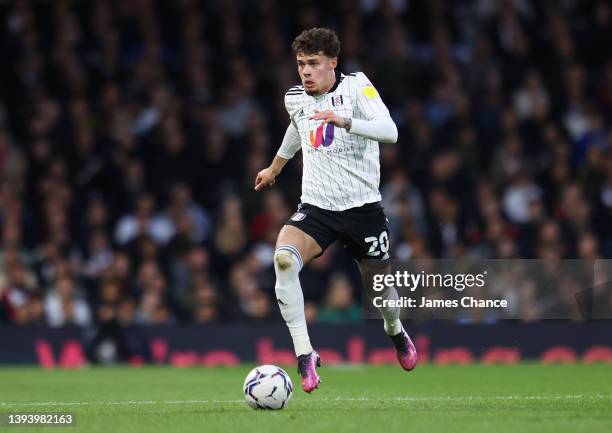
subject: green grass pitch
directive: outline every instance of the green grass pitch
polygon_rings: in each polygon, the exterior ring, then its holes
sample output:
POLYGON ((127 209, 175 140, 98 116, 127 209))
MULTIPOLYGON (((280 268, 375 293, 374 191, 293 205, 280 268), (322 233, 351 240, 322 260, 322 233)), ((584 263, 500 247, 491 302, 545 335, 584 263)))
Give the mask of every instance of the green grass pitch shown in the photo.
POLYGON ((320 389, 311 395, 302 393, 294 367, 287 367, 296 388, 288 407, 281 411, 253 411, 244 402, 241 390, 244 377, 251 367, 206 369, 202 368, 176 369, 165 367, 124 368, 118 367, 47 371, 30 368, 0 368, 0 413, 46 413, 68 411, 76 414, 76 427, 18 428, 10 431, 61 432, 264 432, 268 433, 323 432, 342 433, 347 432, 471 432, 590 432, 612 432, 612 367, 608 365, 544 365, 524 363, 510 366, 447 366, 421 365, 409 375, 396 366, 325 367, 320 370, 323 381, 320 389))

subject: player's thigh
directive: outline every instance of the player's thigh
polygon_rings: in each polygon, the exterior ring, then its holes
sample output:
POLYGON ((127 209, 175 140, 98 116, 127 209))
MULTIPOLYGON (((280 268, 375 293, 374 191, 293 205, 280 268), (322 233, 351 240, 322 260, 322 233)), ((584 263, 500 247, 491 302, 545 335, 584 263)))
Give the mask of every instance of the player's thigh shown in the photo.
POLYGON ((302 258, 303 263, 305 264, 315 257, 322 253, 322 248, 313 237, 296 227, 291 225, 284 225, 279 234, 277 240, 276 247, 283 245, 288 245, 292 246, 298 250, 302 258))

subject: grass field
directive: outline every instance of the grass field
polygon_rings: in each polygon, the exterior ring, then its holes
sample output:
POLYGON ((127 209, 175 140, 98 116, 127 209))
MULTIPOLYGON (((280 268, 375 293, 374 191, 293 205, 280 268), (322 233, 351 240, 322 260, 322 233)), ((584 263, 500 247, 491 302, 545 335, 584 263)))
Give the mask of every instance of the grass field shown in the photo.
POLYGON ((310 396, 302 392, 294 368, 287 368, 297 389, 288 407, 282 411, 252 411, 244 402, 241 392, 242 381, 250 367, 207 369, 203 368, 175 369, 165 367, 125 368, 95 368, 76 371, 45 371, 28 368, 0 368, 0 413, 28 412, 45 413, 66 411, 76 413, 76 427, 64 428, 18 428, 14 431, 129 432, 263 432, 269 433, 324 432, 340 433, 349 432, 496 432, 612 432, 612 368, 608 365, 555 365, 521 364, 511 366, 444 366, 423 365, 408 375, 397 367, 324 367, 321 371, 323 382, 321 389, 310 396))

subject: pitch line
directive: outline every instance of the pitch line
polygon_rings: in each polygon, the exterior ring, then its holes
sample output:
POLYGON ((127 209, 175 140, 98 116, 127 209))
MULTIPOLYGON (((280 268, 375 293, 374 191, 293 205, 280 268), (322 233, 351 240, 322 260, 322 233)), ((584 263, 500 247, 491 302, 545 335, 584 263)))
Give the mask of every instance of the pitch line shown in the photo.
MULTIPOLYGON (((519 401, 526 400, 530 401, 565 400, 593 399, 602 400, 612 400, 612 395, 596 394, 594 395, 531 395, 525 396, 517 395, 495 396, 475 396, 471 395, 463 396, 442 396, 420 397, 339 397, 319 398, 304 400, 310 403, 323 402, 357 402, 362 401, 366 402, 370 401, 374 402, 379 401, 443 402, 466 401, 510 401, 514 400, 519 401)), ((115 405, 172 405, 195 404, 225 404, 244 403, 244 399, 236 399, 234 400, 167 400, 161 401, 147 400, 101 401, 63 402, 58 401, 36 402, 26 402, 22 403, 14 402, 0 402, 0 407, 41 407, 64 406, 115 405)))

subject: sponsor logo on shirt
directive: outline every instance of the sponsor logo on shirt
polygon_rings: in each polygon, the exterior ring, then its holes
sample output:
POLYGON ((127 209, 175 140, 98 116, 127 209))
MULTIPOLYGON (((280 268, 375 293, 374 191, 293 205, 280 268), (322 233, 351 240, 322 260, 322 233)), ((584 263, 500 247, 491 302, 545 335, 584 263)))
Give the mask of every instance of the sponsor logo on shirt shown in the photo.
POLYGON ((310 143, 313 148, 318 148, 322 145, 325 147, 329 147, 332 143, 334 139, 334 125, 330 124, 320 124, 315 131, 311 130, 310 133, 310 143))

